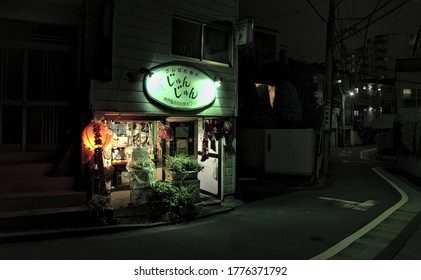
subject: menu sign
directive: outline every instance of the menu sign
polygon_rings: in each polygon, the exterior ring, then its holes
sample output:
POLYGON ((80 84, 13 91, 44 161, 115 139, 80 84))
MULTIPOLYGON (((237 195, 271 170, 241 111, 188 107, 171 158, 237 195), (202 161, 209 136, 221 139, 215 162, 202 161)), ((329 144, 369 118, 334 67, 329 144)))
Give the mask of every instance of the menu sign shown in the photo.
POLYGON ((196 110, 204 108, 212 104, 216 97, 217 88, 214 81, 210 76, 198 69, 189 66, 178 64, 164 64, 153 68, 150 70, 150 74, 145 75, 144 82, 145 91, 150 98, 164 106, 177 110, 184 111, 196 110))

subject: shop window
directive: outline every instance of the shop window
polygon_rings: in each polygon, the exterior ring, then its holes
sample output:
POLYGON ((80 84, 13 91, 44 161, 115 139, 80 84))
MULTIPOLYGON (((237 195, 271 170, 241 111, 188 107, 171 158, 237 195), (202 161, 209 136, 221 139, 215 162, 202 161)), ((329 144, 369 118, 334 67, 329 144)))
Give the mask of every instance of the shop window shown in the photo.
POLYGON ((115 187, 112 191, 125 190, 130 183, 130 176, 126 168, 126 164, 130 162, 133 158, 133 152, 135 148, 142 147, 149 152, 149 158, 155 163, 155 180, 162 180, 163 176, 163 161, 164 159, 162 153, 164 142, 160 134, 160 131, 163 125, 160 121, 126 121, 116 122, 112 121, 108 124, 113 134, 113 144, 110 156, 105 158, 104 165, 108 166, 112 165, 117 169, 113 179, 115 181, 111 184, 115 187))
POLYGON ((229 30, 215 25, 207 25, 196 22, 175 18, 174 17, 172 25, 172 54, 203 60, 226 64, 230 64, 231 36, 229 30))

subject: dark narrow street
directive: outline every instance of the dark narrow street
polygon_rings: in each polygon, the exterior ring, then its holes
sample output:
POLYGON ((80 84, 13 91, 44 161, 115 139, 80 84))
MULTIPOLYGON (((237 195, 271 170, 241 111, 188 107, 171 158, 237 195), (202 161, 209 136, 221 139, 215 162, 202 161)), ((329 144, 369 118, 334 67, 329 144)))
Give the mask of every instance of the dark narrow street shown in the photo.
MULTIPOLYGON (((413 217, 417 213, 409 213, 403 218, 394 218, 393 227, 387 226, 390 230, 381 229, 391 215, 395 215, 399 210, 402 197, 399 191, 374 171, 373 167, 393 167, 393 163, 361 159, 361 150, 366 148, 354 147, 333 150, 330 169, 325 179, 325 187, 305 189, 303 188, 286 194, 245 203, 232 212, 178 224, 100 235, 8 244, 0 244, 1 258, 6 259, 115 259, 185 259, 219 260, 224 259, 279 259, 302 260, 316 258, 363 259, 372 259, 380 254, 413 217)), ((411 197, 411 203, 421 200, 419 193, 400 181, 400 188, 411 197)), ((390 176, 381 169, 377 171, 388 177, 390 176)))

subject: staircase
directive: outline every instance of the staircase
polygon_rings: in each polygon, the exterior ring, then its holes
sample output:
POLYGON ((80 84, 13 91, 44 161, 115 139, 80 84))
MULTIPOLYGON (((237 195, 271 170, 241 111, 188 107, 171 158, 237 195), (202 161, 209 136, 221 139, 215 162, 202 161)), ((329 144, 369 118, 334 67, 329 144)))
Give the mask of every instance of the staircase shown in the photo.
POLYGON ((47 155, 26 153, 21 155, 2 153, 0 163, 0 174, 1 178, 0 187, 0 232, 8 231, 50 229, 66 226, 71 227, 87 224, 89 219, 86 192, 79 191, 75 191, 77 182, 75 177, 69 175, 65 175, 57 177, 53 176, 56 164, 49 160, 47 155))

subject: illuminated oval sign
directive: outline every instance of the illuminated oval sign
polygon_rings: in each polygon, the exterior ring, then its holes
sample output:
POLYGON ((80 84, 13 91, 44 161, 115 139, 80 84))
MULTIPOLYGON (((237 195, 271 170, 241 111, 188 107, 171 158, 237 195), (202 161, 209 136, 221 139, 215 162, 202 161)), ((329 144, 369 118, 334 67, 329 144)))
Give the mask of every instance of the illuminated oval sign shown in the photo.
POLYGON ((153 100, 163 105, 172 109, 184 111, 197 110, 208 106, 214 102, 216 95, 217 87, 214 80, 210 76, 196 68, 179 64, 164 64, 151 69, 149 74, 146 74, 144 80, 144 85, 147 95, 153 100))

